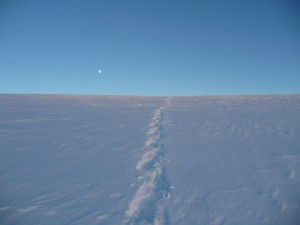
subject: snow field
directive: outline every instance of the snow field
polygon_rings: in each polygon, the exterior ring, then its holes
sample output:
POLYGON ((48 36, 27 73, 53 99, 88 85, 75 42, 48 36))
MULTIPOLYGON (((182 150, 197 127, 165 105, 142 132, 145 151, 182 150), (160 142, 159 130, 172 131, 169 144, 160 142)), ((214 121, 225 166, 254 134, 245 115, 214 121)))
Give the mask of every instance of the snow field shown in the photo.
POLYGON ((184 224, 229 225, 298 225, 300 206, 300 95, 176 97, 83 96, 47 95, 0 95, 0 224, 11 225, 45 225, 62 224, 79 225, 83 224, 96 225, 104 224, 121 225, 180 225, 184 224))
POLYGON ((285 96, 226 96, 199 98, 173 98, 172 110, 168 110, 168 126, 165 126, 165 132, 168 137, 164 143, 168 150, 168 178, 174 187, 171 191, 171 198, 168 205, 168 210, 173 213, 169 224, 209 224, 213 225, 254 224, 299 224, 300 198, 299 165, 300 153, 299 149, 300 143, 300 102, 299 95, 287 95, 285 96))

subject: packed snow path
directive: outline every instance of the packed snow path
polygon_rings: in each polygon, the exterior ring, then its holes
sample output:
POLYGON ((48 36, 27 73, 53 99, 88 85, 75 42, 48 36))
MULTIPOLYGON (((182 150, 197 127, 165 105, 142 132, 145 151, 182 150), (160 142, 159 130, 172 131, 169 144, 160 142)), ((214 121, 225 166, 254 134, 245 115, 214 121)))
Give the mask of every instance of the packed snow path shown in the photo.
POLYGON ((162 142, 164 137, 165 137, 163 125, 165 111, 171 105, 171 98, 166 98, 166 105, 159 108, 154 111, 152 120, 150 124, 150 128, 147 134, 148 138, 145 144, 144 149, 145 152, 142 157, 138 162, 136 166, 136 170, 141 171, 141 184, 130 203, 129 208, 126 215, 130 217, 128 224, 141 224, 143 223, 159 225, 166 224, 168 220, 167 212, 165 206, 170 196, 169 190, 170 186, 166 177, 165 166, 166 156, 165 149, 162 142))
POLYGON ((300 95, 191 97, 144 97, 53 95, 0 95, 0 224, 10 225, 14 224, 31 225, 73 224, 154 225, 188 225, 192 224, 219 225, 299 225, 300 221, 300 95))

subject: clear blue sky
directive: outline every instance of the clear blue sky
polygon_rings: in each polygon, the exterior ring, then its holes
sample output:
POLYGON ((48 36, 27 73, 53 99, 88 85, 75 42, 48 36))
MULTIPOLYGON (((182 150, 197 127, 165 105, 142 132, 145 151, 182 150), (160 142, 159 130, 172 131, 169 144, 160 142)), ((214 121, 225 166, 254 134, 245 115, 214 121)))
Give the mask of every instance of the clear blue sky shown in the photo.
POLYGON ((72 94, 113 94, 136 95, 190 95, 300 93, 300 4, 295 0, 132 0, 0 0, 0 93, 49 93, 72 94), (101 76, 97 71, 102 70, 101 76))

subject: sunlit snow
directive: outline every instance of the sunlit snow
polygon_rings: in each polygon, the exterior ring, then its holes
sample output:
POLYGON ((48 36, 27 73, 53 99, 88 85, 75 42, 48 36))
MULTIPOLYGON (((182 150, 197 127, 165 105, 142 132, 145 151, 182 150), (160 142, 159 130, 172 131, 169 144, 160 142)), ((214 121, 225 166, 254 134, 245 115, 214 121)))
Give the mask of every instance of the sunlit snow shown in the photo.
POLYGON ((0 224, 44 225, 61 224, 106 224, 127 225, 131 224, 180 225, 234 225, 238 224, 249 225, 298 225, 300 221, 300 95, 213 96, 201 97, 152 97, 53 95, 0 95, 0 224))

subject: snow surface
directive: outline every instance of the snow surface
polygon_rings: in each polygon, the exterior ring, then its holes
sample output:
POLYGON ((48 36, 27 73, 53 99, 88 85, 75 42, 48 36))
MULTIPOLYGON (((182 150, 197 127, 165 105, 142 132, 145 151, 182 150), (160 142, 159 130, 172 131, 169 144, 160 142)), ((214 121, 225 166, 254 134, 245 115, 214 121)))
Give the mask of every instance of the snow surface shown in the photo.
POLYGON ((278 225, 300 225, 300 95, 180 97, 146 97, 47 95, 0 95, 0 224, 45 225, 60 224, 105 224, 128 225, 132 224, 191 225, 197 224, 214 225, 257 225, 261 224, 278 225))

